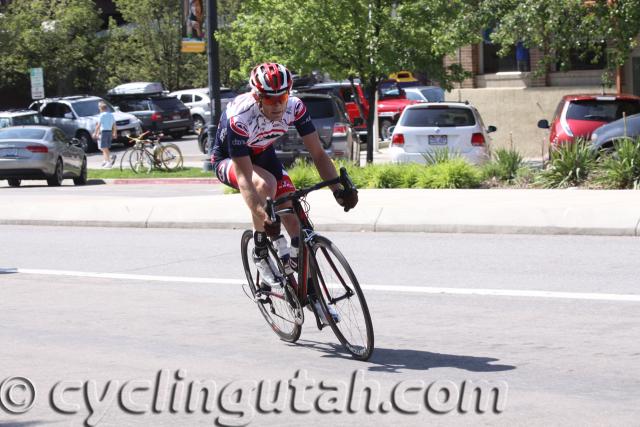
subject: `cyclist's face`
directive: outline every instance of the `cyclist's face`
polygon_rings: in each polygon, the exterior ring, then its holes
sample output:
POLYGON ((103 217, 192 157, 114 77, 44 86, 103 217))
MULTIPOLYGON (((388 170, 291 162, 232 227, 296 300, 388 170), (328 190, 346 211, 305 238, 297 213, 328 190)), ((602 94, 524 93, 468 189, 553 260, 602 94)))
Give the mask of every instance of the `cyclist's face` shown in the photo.
POLYGON ((269 120, 273 121, 277 121, 281 119, 286 109, 288 98, 288 93, 280 96, 274 97, 262 97, 260 101, 261 108, 263 113, 269 120))

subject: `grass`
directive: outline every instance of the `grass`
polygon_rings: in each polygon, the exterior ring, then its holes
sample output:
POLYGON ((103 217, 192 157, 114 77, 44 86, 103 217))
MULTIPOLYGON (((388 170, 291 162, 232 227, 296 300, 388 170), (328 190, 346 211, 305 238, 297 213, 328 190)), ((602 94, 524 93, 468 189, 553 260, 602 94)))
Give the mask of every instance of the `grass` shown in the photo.
POLYGON ((147 179, 170 178, 215 178, 212 171, 205 172, 200 168, 182 168, 178 170, 170 172, 159 170, 152 170, 149 174, 141 173, 135 173, 129 169, 121 170, 118 168, 111 169, 88 169, 88 179, 147 179))

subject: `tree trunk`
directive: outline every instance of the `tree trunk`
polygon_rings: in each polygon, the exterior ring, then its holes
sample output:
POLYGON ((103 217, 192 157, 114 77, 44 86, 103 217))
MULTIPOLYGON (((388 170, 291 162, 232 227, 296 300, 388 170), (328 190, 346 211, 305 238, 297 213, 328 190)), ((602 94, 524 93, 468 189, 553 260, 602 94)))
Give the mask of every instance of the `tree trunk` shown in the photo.
POLYGON ((368 87, 369 91, 368 98, 369 108, 367 120, 367 155, 366 160, 368 164, 373 163, 373 144, 374 132, 377 132, 377 129, 373 129, 376 107, 375 95, 377 90, 378 84, 378 79, 372 76, 369 80, 369 84, 368 87))

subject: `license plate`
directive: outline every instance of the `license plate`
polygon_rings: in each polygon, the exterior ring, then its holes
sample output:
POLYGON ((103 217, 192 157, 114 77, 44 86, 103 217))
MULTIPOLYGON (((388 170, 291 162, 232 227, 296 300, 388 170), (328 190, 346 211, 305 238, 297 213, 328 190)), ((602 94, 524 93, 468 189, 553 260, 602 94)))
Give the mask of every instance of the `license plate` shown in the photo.
POLYGON ((0 156, 3 157, 17 157, 18 148, 6 148, 1 150, 0 151, 0 156))
POLYGON ((431 145, 447 145, 448 141, 447 140, 447 135, 429 135, 428 142, 431 145))
POLYGON ((178 120, 182 117, 179 115, 173 115, 172 119, 174 120, 178 120))

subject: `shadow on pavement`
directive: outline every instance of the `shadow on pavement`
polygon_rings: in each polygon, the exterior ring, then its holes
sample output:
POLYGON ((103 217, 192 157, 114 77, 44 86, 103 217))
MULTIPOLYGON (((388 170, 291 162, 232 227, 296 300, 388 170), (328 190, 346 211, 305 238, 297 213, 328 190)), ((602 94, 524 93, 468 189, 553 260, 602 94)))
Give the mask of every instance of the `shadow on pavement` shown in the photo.
MULTIPOLYGON (((0 267, 0 274, 15 274, 18 272, 17 268, 6 268, 0 267)), ((0 424, 1 426, 1 421, 0 424)))
POLYGON ((52 424, 51 422, 35 421, 24 421, 20 422, 6 421, 0 421, 0 427, 26 427, 38 425, 43 424, 52 424))
MULTIPOLYGON (((513 365, 492 364, 500 359, 495 358, 446 354, 418 350, 378 348, 376 346, 370 359, 364 363, 370 365, 367 370, 377 372, 398 372, 402 370, 428 370, 434 368, 454 368, 474 372, 496 372, 517 369, 513 365)), ((325 357, 331 357, 349 359, 354 359, 340 344, 332 343, 326 343, 304 340, 300 340, 295 344, 291 344, 305 347, 325 353, 325 357)))

